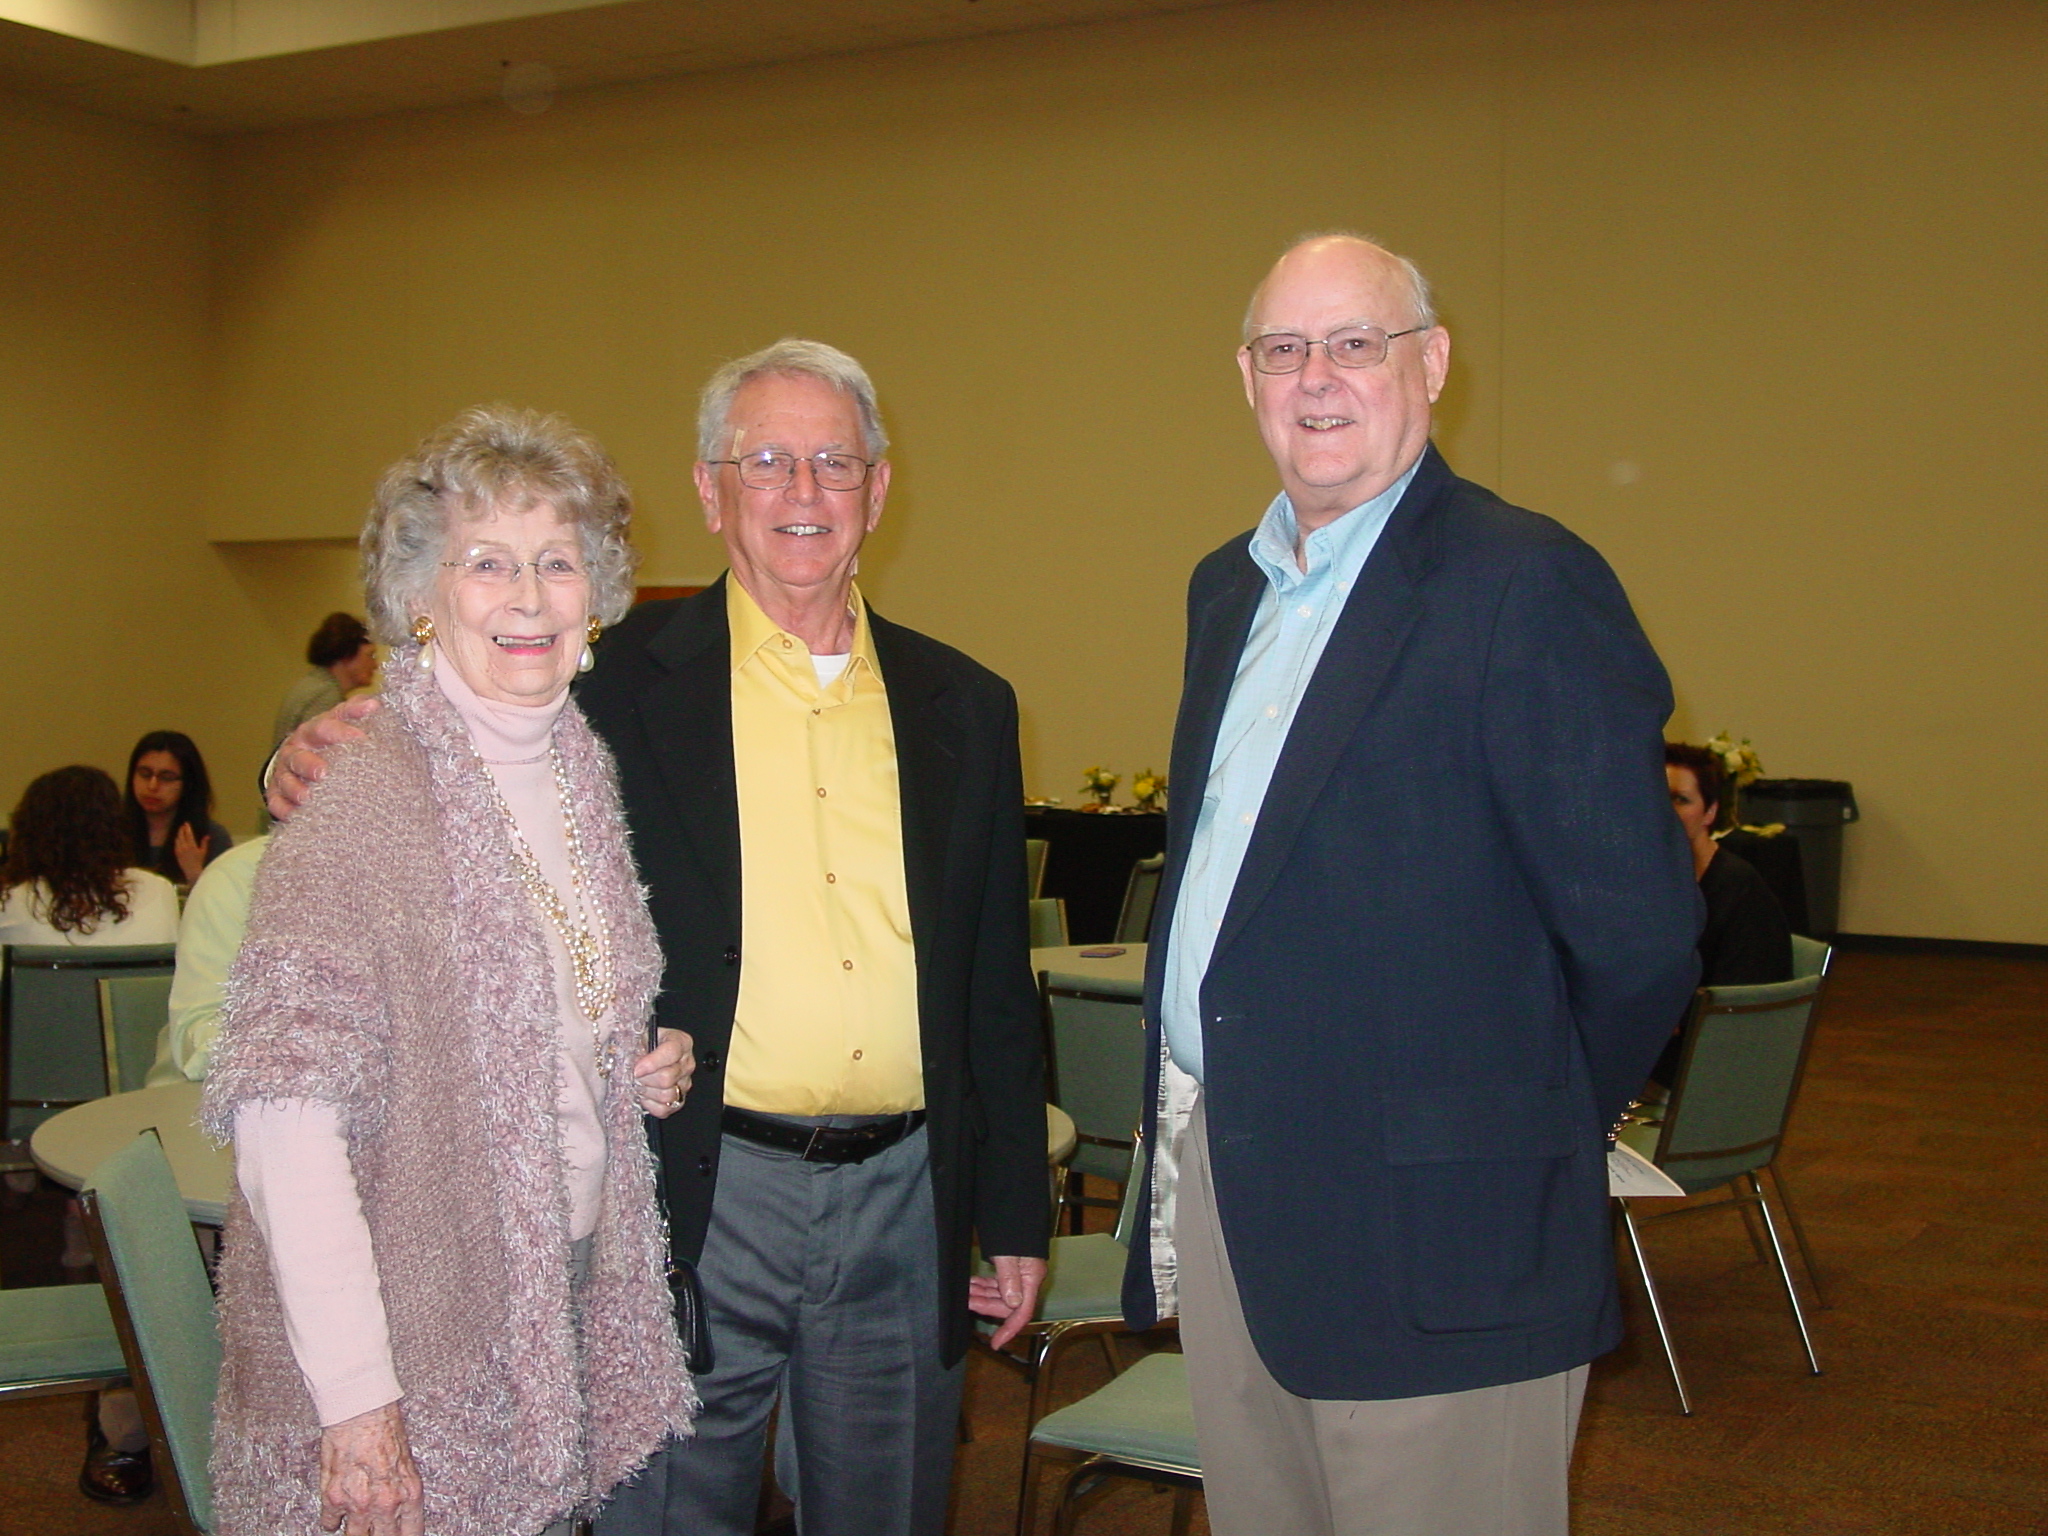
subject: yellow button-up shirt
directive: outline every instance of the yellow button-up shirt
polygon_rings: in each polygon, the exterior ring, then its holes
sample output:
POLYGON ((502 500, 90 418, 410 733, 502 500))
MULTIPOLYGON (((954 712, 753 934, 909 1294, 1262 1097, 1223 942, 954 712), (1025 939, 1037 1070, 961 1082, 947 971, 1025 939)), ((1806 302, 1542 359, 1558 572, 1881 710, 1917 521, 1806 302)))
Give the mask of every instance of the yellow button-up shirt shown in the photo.
POLYGON ((741 840, 743 965, 726 1075, 726 1102, 748 1109, 793 1115, 886 1114, 924 1107, 915 958, 910 925, 893 725, 863 601, 854 591, 855 633, 846 670, 821 689, 808 646, 774 624, 735 579, 727 578, 733 736, 741 840))

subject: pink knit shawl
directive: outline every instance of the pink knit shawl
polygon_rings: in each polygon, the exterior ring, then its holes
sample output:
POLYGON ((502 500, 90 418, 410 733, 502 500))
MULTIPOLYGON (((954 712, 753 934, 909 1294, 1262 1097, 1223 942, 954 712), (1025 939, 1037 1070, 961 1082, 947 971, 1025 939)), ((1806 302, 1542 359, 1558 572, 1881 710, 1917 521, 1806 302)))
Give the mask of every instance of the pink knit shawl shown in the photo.
MULTIPOLYGON (((387 665, 385 703, 363 743, 335 749, 320 791, 273 839, 256 881, 249 933, 234 967, 202 1110, 207 1129, 224 1141, 242 1101, 300 1097, 339 1105, 376 1258, 411 1448, 422 1474, 430 1536, 517 1536, 597 1505, 671 1434, 686 1434, 697 1404, 675 1336, 649 1148, 626 1066, 641 1051, 662 962, 627 846, 611 760, 571 703, 554 729, 579 814, 593 900, 607 919, 620 987, 603 1115, 608 1159, 588 1279, 573 1306, 567 1270, 569 1209, 555 1115, 559 1061, 557 999, 540 919, 514 872, 509 832, 461 719, 402 646, 387 665)), ((238 1191, 230 1207, 220 1271, 220 1330, 225 1351, 211 1461, 220 1536, 317 1532, 318 1422, 288 1344, 263 1239, 238 1191)))

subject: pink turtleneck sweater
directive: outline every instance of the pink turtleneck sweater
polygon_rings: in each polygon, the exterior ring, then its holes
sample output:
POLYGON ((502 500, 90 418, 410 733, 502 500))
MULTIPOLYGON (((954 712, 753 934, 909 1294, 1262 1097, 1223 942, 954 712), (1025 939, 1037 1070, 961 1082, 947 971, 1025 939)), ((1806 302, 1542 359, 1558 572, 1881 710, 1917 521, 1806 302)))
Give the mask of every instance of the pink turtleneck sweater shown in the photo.
MULTIPOLYGON (((363 1215, 338 1110, 330 1103, 293 1099, 247 1102, 236 1113, 235 1138, 237 1178, 268 1247, 290 1341, 322 1425, 332 1425, 398 1399, 404 1391, 395 1374, 369 1230, 363 1215)), ((539 706, 501 703, 476 696, 437 646, 434 678, 460 715, 536 860, 574 918, 577 914, 563 821, 549 753, 550 734, 567 696, 539 706)), ((605 1146, 598 1117, 602 1086, 594 1065, 595 1030, 577 1003, 568 951, 554 924, 542 918, 553 967, 561 1051, 556 1104, 573 1241, 588 1235, 597 1223, 605 1146)))

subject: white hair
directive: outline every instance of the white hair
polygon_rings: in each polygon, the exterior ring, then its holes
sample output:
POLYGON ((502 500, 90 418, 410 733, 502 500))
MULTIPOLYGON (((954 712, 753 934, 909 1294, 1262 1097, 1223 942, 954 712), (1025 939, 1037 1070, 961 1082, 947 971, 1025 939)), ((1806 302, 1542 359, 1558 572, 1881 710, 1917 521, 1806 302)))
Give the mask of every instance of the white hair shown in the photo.
POLYGON ((880 461, 889 443, 880 418, 874 387, 863 367, 849 355, 825 343, 788 336, 763 349, 724 364, 703 387, 698 416, 698 459, 712 461, 723 454, 732 402, 740 389, 754 378, 770 375, 812 377, 850 396, 860 417, 864 453, 870 460, 880 461))

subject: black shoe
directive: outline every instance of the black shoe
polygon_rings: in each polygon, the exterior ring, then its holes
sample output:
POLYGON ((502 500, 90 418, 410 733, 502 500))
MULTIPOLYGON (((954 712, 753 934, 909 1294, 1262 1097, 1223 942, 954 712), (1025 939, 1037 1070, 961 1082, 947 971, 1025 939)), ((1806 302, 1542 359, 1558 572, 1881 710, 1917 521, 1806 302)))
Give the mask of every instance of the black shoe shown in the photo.
POLYGON ((84 1464, 79 1476, 79 1490, 88 1498, 107 1505, 120 1507, 133 1506, 146 1500, 152 1491, 154 1483, 150 1451, 147 1447, 131 1452, 111 1449, 97 1421, 88 1425, 88 1444, 84 1464))

